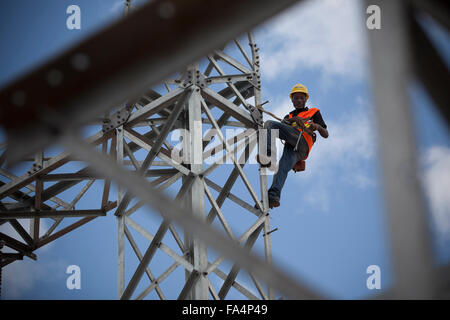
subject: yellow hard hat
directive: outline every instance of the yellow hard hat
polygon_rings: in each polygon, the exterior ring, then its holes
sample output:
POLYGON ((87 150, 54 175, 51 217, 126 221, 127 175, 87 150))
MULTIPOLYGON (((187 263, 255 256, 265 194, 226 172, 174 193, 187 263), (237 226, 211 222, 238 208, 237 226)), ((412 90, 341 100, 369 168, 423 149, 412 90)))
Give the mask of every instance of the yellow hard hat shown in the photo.
POLYGON ((301 92, 306 94, 306 98, 308 101, 309 95, 307 88, 304 85, 300 84, 296 84, 292 89, 289 96, 290 98, 291 99, 292 99, 292 95, 297 92, 301 92))

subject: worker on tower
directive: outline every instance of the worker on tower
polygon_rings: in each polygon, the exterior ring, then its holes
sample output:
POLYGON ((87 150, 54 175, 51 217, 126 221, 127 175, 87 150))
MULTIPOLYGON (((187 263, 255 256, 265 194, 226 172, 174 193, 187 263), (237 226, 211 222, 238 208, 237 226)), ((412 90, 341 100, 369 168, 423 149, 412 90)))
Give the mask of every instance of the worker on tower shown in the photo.
POLYGON ((258 153, 257 160, 261 167, 267 167, 274 172, 277 164, 275 163, 276 147, 271 145, 271 133, 272 129, 279 129, 279 139, 284 140, 285 142, 282 156, 279 162, 278 170, 275 175, 271 186, 268 192, 269 204, 269 208, 278 207, 280 204, 281 191, 283 187, 289 171, 292 169, 296 172, 305 170, 305 162, 313 145, 316 140, 316 130, 324 138, 328 138, 327 127, 318 108, 308 108, 305 104, 309 97, 308 89, 303 84, 297 84, 292 89, 289 95, 295 109, 285 116, 281 122, 268 120, 264 124, 264 128, 267 129, 267 151, 266 155, 258 153))

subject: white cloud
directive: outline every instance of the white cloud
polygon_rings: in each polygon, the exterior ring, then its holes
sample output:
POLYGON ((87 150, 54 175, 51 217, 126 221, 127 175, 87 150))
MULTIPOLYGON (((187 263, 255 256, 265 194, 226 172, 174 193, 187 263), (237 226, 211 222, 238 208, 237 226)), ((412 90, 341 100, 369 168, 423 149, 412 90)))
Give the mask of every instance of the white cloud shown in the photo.
POLYGON ((329 75, 338 75, 359 79, 364 72, 364 61, 366 54, 365 40, 363 34, 365 25, 359 0, 317 0, 303 2, 281 15, 273 19, 261 31, 262 49, 261 56, 262 64, 262 75, 269 80, 307 69, 318 69, 323 77, 329 75))
POLYGON ((450 198, 449 194, 450 186, 450 147, 435 146, 428 149, 422 160, 425 167, 423 177, 425 192, 428 198, 431 208, 432 216, 437 229, 440 234, 445 237, 450 237, 450 198))
POLYGON ((32 261, 25 257, 23 261, 16 261, 4 268, 4 272, 3 276, 4 280, 3 289, 3 295, 7 294, 7 298, 11 299, 15 299, 19 298, 26 292, 32 289, 39 278, 41 278, 44 273, 43 266, 36 262, 32 261))
MULTIPOLYGON (((38 261, 32 261, 29 257, 24 257, 23 260, 16 261, 3 268, 3 295, 8 299, 18 299, 25 293, 33 289, 39 279, 43 277, 45 272, 48 276, 50 273, 45 271, 46 266, 41 265, 38 261)), ((0 231, 5 234, 23 243, 25 242, 21 237, 9 223, 6 223, 0 226, 0 231)), ((40 219, 40 237, 49 229, 48 222, 44 219, 40 219)), ((41 254, 48 251, 53 247, 53 243, 50 243, 34 252, 39 256, 41 254)), ((30 220, 26 219, 18 219, 18 221, 23 228, 28 232, 30 228, 30 220)), ((1 250, 6 253, 16 253, 16 251, 6 246, 1 250)))
POLYGON ((124 6, 125 1, 121 0, 118 0, 114 3, 113 3, 109 10, 109 14, 118 14, 123 12, 125 5, 124 6))
POLYGON ((323 183, 313 188, 305 188, 302 197, 302 201, 304 201, 310 206, 314 208, 319 211, 326 212, 330 211, 331 204, 330 193, 328 187, 323 183))
POLYGON ((31 292, 38 284, 40 282, 51 282, 55 281, 60 282, 64 281, 64 277, 66 276, 65 271, 69 264, 62 260, 53 261, 44 264, 41 262, 31 260, 25 256, 23 261, 16 261, 3 268, 3 275, 2 294, 7 299, 21 299, 27 292, 31 292))

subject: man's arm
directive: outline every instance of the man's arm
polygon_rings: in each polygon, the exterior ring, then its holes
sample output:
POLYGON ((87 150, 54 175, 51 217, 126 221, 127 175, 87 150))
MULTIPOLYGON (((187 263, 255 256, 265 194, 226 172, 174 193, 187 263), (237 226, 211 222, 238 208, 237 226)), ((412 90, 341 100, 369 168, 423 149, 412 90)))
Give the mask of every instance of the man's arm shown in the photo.
POLYGON ((281 123, 290 124, 291 124, 291 122, 289 118, 289 114, 285 116, 281 121, 281 123))
POLYGON ((313 122, 315 126, 312 127, 314 127, 313 130, 315 131, 319 131, 320 135, 324 138, 328 138, 329 134, 327 130, 327 126, 324 121, 320 112, 321 111, 319 111, 315 113, 313 117, 313 122))
POLYGON ((322 127, 322 126, 316 123, 312 123, 309 128, 310 129, 314 131, 319 131, 320 135, 324 138, 328 138, 329 134, 327 129, 322 127))

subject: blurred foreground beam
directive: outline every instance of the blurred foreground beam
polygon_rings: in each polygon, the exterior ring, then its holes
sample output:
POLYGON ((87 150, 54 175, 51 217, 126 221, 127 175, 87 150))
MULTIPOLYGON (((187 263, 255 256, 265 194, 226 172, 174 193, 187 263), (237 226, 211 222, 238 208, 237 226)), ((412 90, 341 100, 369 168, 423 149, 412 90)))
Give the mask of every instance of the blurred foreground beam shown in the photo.
POLYGON ((448 30, 450 29, 450 4, 448 1, 434 0, 409 0, 416 9, 420 10, 425 12, 435 19, 441 25, 448 30))
POLYGON ((425 213, 425 204, 417 169, 416 145, 414 140, 415 136, 407 90, 408 85, 413 76, 413 57, 411 53, 411 45, 408 31, 408 7, 405 1, 366 0, 366 6, 375 4, 381 8, 382 16, 382 25, 380 30, 368 30, 368 35, 371 47, 372 71, 378 130, 380 145, 382 168, 384 179, 384 188, 387 210, 387 218, 390 228, 390 239, 395 282, 392 297, 396 299, 428 299, 433 297, 434 291, 434 284, 432 272, 433 258, 431 252, 429 231, 425 213))
POLYGON ((138 96, 152 86, 194 61, 218 48, 299 0, 192 0, 188 1, 178 0, 156 0, 150 2, 107 29, 100 32, 2 89, 0 93, 0 124, 6 129, 8 136, 8 151, 6 155, 9 162, 13 163, 53 142, 65 132, 77 128, 100 115, 113 106, 138 96))
MULTIPOLYGON (((423 84, 435 106, 448 125, 450 125, 450 92, 447 85, 450 83, 450 76, 449 69, 443 58, 419 22, 420 14, 419 5, 414 12, 410 12, 409 27, 409 34, 411 41, 412 53, 414 61, 413 65, 418 78, 423 84)), ((441 2, 441 11, 449 15, 450 5, 446 2, 441 2)), ((448 20, 445 24, 441 24, 441 27, 447 27, 447 33, 450 29, 448 20)), ((431 0, 430 4, 435 3, 435 11, 438 11, 438 4, 431 0)), ((426 1, 419 1, 420 5, 426 1)), ((438 15, 431 15, 434 19, 438 15)))

